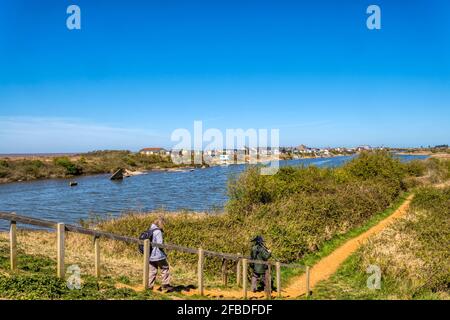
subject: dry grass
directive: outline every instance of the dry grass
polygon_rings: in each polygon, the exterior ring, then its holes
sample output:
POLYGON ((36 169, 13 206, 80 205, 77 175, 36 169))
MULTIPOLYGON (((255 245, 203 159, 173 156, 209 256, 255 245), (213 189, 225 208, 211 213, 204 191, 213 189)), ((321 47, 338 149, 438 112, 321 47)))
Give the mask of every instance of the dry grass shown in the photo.
POLYGON ((440 299, 449 300, 450 259, 448 245, 450 237, 449 228, 450 189, 434 187, 422 188, 417 190, 416 195, 406 215, 380 233, 370 238, 368 242, 354 255, 350 257, 330 280, 319 284, 316 288, 318 299, 440 299), (382 290, 367 290, 366 285, 367 275, 365 271, 367 266, 374 264, 381 268, 382 276, 382 290))
MULTIPOLYGON (((369 265, 374 261, 389 261, 389 272, 393 274, 407 274, 409 278, 418 283, 418 282, 422 281, 426 272, 423 272, 426 266, 425 262, 414 254, 421 249, 420 245, 413 236, 414 235, 399 232, 394 226, 392 226, 370 239, 367 245, 362 252, 362 265, 369 265)), ((415 219, 415 217, 408 212, 408 216, 404 218, 405 221, 415 219)))
MULTIPOLYGON (((117 286, 129 285, 134 288, 140 289, 140 285, 142 281, 142 257, 139 253, 129 249, 124 249, 119 242, 105 239, 101 239, 100 247, 101 249, 101 273, 102 277, 107 276, 118 280, 117 286)), ((66 233, 65 254, 65 259, 66 267, 76 263, 80 268, 82 275, 90 275, 94 276, 94 255, 93 238, 89 236, 75 233, 66 233)), ((56 237, 54 232, 40 231, 20 230, 17 234, 18 250, 28 255, 35 256, 44 256, 56 261, 56 237)), ((195 285, 197 280, 196 269, 189 266, 170 261, 171 271, 172 283, 176 285, 195 285)), ((5 232, 0 232, 0 245, 8 245, 9 234, 5 232)), ((207 285, 220 285, 220 278, 207 278, 207 285)))
POLYGON ((439 153, 435 154, 432 154, 431 156, 432 158, 445 159, 450 159, 450 154, 448 153, 439 153))

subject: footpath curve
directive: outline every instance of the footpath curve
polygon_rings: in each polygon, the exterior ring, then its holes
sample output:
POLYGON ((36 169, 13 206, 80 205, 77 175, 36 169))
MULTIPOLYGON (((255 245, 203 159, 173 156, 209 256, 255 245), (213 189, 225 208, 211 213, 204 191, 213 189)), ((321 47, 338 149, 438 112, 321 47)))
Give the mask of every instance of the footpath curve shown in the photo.
MULTIPOLYGON (((365 232, 349 240, 335 250, 330 254, 319 261, 310 269, 310 287, 312 288, 320 281, 328 279, 331 275, 335 273, 341 264, 352 254, 371 236, 380 232, 395 220, 404 215, 407 211, 414 195, 410 195, 396 211, 365 232)), ((285 290, 282 290, 283 296, 288 297, 295 297, 306 293, 305 279, 305 275, 302 275, 293 280, 289 286, 287 286, 285 290)))
MULTIPOLYGON (((411 201, 414 195, 410 195, 402 204, 401 206, 390 215, 368 230, 361 234, 347 241, 327 256, 323 258, 310 268, 310 289, 313 289, 316 284, 321 281, 327 279, 337 271, 340 265, 364 243, 371 236, 380 232, 390 224, 407 213, 411 201)), ((282 290, 282 298, 292 299, 306 294, 306 276, 303 274, 292 279, 289 285, 282 290)), ((209 298, 236 299, 241 299, 243 296, 242 290, 230 289, 221 289, 205 288, 204 295, 209 298)), ((249 291, 247 295, 248 299, 265 299, 264 292, 253 293, 249 291)), ((196 290, 181 291, 182 294, 190 296, 197 294, 196 290)), ((272 297, 276 297, 276 292, 274 292, 272 297)))

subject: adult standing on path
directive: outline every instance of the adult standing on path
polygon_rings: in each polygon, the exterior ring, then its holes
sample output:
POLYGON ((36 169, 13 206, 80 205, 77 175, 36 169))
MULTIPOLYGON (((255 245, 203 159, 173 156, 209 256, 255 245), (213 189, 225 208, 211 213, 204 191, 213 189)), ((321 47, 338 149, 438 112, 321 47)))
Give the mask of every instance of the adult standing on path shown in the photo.
MULTIPOLYGON (((161 289, 171 291, 174 289, 170 284, 170 276, 169 265, 167 260, 167 256, 163 249, 156 247, 152 247, 152 248, 149 260, 149 289, 153 289, 157 274, 159 269, 161 269, 162 283, 161 289)), ((159 217, 150 227, 150 231, 152 234, 152 243, 163 244, 163 236, 164 232, 163 230, 165 222, 163 218, 159 217)))
MULTIPOLYGON (((250 241, 254 243, 251 250, 251 260, 260 260, 267 261, 271 257, 271 253, 264 244, 264 240, 261 236, 257 236, 250 241)), ((251 286, 253 292, 257 292, 259 288, 259 282, 263 283, 264 289, 266 286, 266 276, 265 274, 268 267, 264 264, 256 263, 252 265, 253 273, 252 271, 251 286)))

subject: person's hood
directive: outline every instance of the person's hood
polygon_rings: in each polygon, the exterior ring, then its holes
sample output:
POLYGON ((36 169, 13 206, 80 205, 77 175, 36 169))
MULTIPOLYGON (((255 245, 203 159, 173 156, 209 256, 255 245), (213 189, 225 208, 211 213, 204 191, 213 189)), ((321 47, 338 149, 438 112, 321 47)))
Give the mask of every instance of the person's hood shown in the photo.
POLYGON ((264 243, 264 241, 263 237, 258 235, 259 236, 257 236, 250 241, 253 242, 260 244, 260 243, 264 243))

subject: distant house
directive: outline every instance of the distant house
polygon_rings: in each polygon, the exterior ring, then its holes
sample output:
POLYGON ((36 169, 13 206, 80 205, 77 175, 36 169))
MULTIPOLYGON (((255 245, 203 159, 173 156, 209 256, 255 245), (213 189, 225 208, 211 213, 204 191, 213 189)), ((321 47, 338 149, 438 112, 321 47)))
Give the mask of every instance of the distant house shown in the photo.
POLYGON ((230 158, 228 154, 222 154, 218 156, 220 157, 219 158, 222 163, 225 164, 230 160, 230 158))
POLYGON ((356 148, 358 149, 356 150, 361 151, 365 151, 373 149, 369 146, 367 145, 363 145, 356 148))
POLYGON ((166 149, 162 148, 144 148, 139 151, 140 154, 149 155, 167 155, 168 153, 168 151, 166 149))

